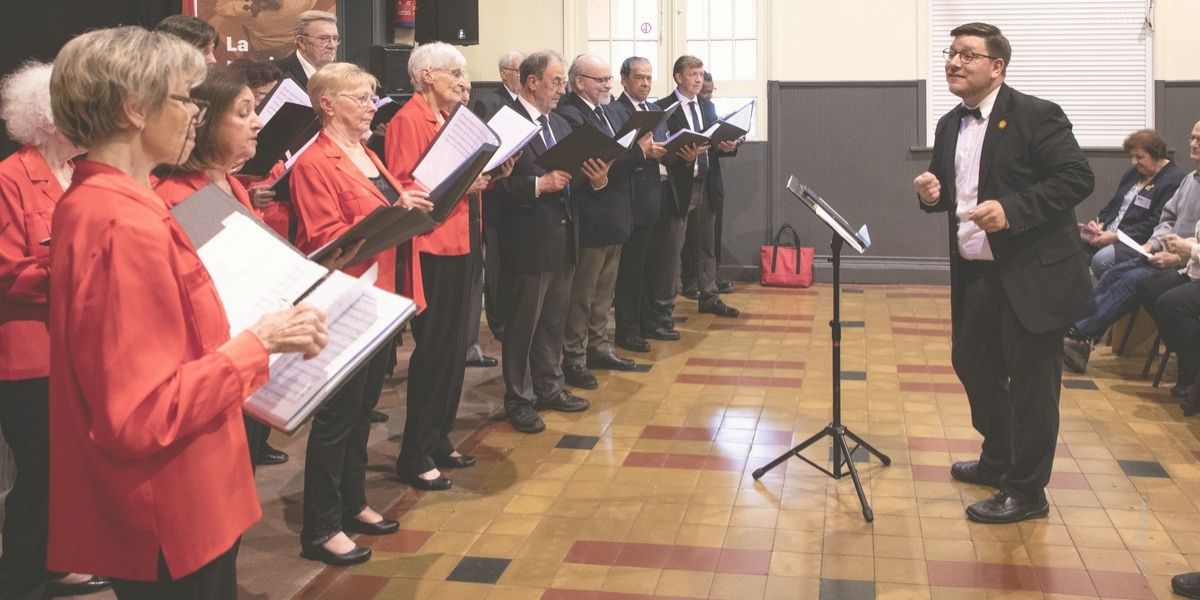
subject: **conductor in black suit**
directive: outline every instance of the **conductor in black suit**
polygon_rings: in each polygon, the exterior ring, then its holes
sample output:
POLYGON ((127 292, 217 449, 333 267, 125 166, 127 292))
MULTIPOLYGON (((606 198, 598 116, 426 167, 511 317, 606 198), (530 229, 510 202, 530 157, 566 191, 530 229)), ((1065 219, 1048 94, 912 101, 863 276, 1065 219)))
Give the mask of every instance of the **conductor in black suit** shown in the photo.
POLYGON ((539 156, 572 131, 567 122, 552 111, 565 90, 567 69, 561 56, 549 50, 530 54, 520 65, 521 92, 513 108, 543 128, 523 149, 510 176, 496 183, 491 201, 499 205, 502 273, 500 284, 505 325, 502 341, 502 371, 506 388, 504 402, 507 419, 518 432, 537 433, 546 427, 536 411, 549 409, 572 412, 587 410, 588 401, 565 391, 560 364, 567 308, 577 254, 577 226, 571 216, 573 197, 580 185, 602 190, 607 184, 607 164, 594 160, 585 171, 588 181, 572 182, 570 174, 559 170, 547 172, 533 163, 539 156))
POLYGON ((336 16, 330 12, 310 10, 299 14, 295 29, 296 52, 276 61, 277 66, 288 76, 294 79, 302 88, 307 89, 307 84, 310 76, 322 67, 334 61, 340 41, 336 16))
POLYGON ((997 494, 966 508, 969 519, 984 523, 1009 523, 1046 516, 1049 511, 1044 489, 1049 481, 1058 435, 1063 331, 1090 307, 1091 286, 1078 236, 1075 208, 1093 189, 1094 176, 1072 133, 1072 125, 1057 104, 1018 92, 1003 83, 1012 47, 997 27, 982 23, 970 23, 953 29, 951 46, 943 51, 949 90, 963 102, 938 121, 930 168, 913 181, 923 211, 947 213, 949 222, 953 329, 952 362, 970 401, 973 426, 984 438, 980 460, 954 463, 950 473, 956 480, 999 488, 997 494))

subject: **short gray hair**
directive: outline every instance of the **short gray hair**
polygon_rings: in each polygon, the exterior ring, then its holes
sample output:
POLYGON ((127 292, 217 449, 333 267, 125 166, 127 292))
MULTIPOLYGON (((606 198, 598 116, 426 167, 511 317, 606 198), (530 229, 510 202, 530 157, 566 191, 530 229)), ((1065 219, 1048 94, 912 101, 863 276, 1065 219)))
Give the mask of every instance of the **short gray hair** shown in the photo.
POLYGON ((305 34, 307 28, 311 23, 319 21, 325 21, 337 25, 337 18, 335 14, 329 12, 317 10, 308 10, 299 14, 293 31, 297 37, 305 34))
POLYGON ((131 100, 134 108, 152 113, 160 109, 166 102, 171 82, 182 80, 192 87, 205 79, 206 67, 201 52, 175 36, 134 26, 124 26, 84 33, 70 40, 59 52, 55 60, 50 91, 55 126, 65 138, 78 146, 89 147, 109 138, 130 125, 125 121, 123 105, 131 100))
POLYGON ((466 59, 456 47, 442 42, 431 42, 433 43, 422 44, 412 51, 408 61, 408 71, 414 90, 419 93, 424 91, 424 84, 420 79, 420 73, 424 70, 449 69, 466 69, 466 59))
POLYGON ((594 55, 585 53, 576 56, 569 67, 567 76, 568 82, 568 89, 574 93, 577 89, 575 82, 576 77, 583 75, 582 71, 586 69, 589 65, 598 65, 606 63, 601 57, 594 55))
POLYGON ((505 68, 512 68, 508 66, 514 63, 519 67, 520 62, 524 59, 524 53, 514 50, 510 50, 502 53, 498 61, 498 68, 502 69, 505 68))
POLYGON ((549 65, 554 61, 566 63, 562 55, 552 50, 543 50, 530 54, 524 58, 519 68, 520 82, 521 89, 525 88, 529 76, 534 76, 541 79, 549 65))
POLYGON ((53 64, 31 61, 26 63, 0 81, 0 118, 5 122, 9 136, 18 143, 36 146, 42 146, 49 140, 54 131, 50 94, 50 82, 53 64))

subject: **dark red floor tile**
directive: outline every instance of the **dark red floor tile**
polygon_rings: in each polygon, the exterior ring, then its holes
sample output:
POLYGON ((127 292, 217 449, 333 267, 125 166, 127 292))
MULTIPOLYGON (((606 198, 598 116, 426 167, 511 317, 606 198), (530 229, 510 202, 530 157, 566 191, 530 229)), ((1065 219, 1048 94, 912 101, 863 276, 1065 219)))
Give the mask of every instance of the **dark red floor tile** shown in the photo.
POLYGON ((624 544, 618 542, 578 540, 572 546, 563 562, 581 564, 613 565, 624 544))
POLYGON ((597 592, 590 590, 577 590, 567 589, 549 588, 541 595, 540 600, 597 600, 597 592))
POLYGON ((943 561, 926 561, 926 567, 930 586, 983 588, 1007 590, 1039 591, 1038 579, 1031 567, 1022 566, 943 561))
POLYGON ((697 470, 705 468, 706 456, 698 454, 689 454, 674 453, 667 454, 663 466, 664 468, 685 469, 695 469, 697 470))
POLYGON ((699 384, 705 384, 708 380, 708 375, 703 375, 682 373, 677 375, 675 381, 676 383, 699 384))
POLYGON ((670 440, 677 439, 679 432, 682 428, 678 427, 650 425, 643 428, 640 438, 649 439, 670 440))
POLYGON ((373 538, 372 548, 379 551, 401 553, 416 553, 435 532, 415 530, 401 530, 390 535, 373 538))
POLYGON ((667 454, 663 453, 639 452, 630 452, 623 462, 623 466, 632 467, 640 467, 661 468, 665 461, 667 454))
POLYGON ((721 549, 721 555, 716 568, 716 572, 733 574, 768 575, 771 559, 771 552, 763 550, 753 550, 731 549, 721 549))
POLYGON ((1086 477, 1082 473, 1060 472, 1053 472, 1048 487, 1058 489, 1073 489, 1084 490, 1091 489, 1086 477))
POLYGON ((687 546, 673 546, 670 550, 662 568, 704 572, 715 572, 721 555, 721 548, 714 548, 687 546))
POLYGON ((718 436, 718 430, 713 428, 687 427, 680 427, 675 439, 689 441, 712 441, 718 436))
POLYGON ((1091 596, 1098 595, 1091 578, 1087 571, 1079 569, 1053 568, 1042 567, 1034 567, 1034 572, 1042 592, 1068 595, 1091 596))
POLYGON ((1091 571, 1090 575, 1095 588, 1101 591, 1106 598, 1119 598, 1129 600, 1152 600, 1156 597, 1144 576, 1139 573, 1130 573, 1099 571, 1091 571))
POLYGON ((899 391, 914 392, 953 393, 965 393, 961 384, 956 382, 939 383, 921 382, 899 382, 899 391))
POLYGON ((948 482, 953 480, 949 471, 949 467, 945 466, 919 465, 911 465, 914 481, 933 482, 948 482))
POLYGON ((753 442, 756 435, 756 431, 752 429, 720 429, 714 437, 714 441, 745 444, 749 444, 753 442))
POLYGON ((622 547, 613 564, 617 566, 652 568, 663 568, 667 562, 669 553, 672 549, 671 545, 625 542, 622 547))
POLYGON ((709 331, 736 331, 751 332, 774 333, 812 333, 812 326, 786 325, 755 325, 723 323, 711 323, 708 328, 709 331))
POLYGON ((925 317, 903 316, 892 316, 890 318, 891 322, 896 323, 934 324, 947 326, 948 328, 951 324, 949 317, 925 317))

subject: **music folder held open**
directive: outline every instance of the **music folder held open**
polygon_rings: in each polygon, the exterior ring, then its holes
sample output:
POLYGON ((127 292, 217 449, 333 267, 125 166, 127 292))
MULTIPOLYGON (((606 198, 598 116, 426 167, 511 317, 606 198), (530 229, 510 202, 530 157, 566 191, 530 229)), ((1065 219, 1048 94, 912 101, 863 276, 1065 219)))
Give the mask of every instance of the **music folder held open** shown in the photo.
POLYGON ((575 128, 572 132, 536 158, 534 163, 547 171, 560 170, 571 174, 572 178, 583 178, 582 166, 589 159, 597 159, 607 163, 623 155, 636 142, 634 138, 636 131, 627 132, 624 137, 614 140, 594 126, 587 124, 575 128))
POLYGON ((412 177, 418 185, 429 192, 430 200, 435 206, 430 216, 439 223, 444 222, 457 203, 487 166, 501 145, 501 140, 493 130, 471 111, 457 103, 435 137, 412 169, 412 177))
POLYGON ((304 302, 324 311, 329 332, 329 345, 316 357, 306 361, 301 354, 273 354, 270 358, 270 380, 243 403, 243 410, 257 420, 291 434, 367 360, 383 346, 392 344, 394 333, 416 313, 416 305, 409 299, 375 288, 375 268, 357 279, 340 271, 331 272, 308 259, 253 216, 234 199, 212 184, 198 191, 171 210, 174 216, 191 239, 218 292, 229 322, 231 336, 237 335, 256 322, 264 314, 284 309, 312 287, 304 302))

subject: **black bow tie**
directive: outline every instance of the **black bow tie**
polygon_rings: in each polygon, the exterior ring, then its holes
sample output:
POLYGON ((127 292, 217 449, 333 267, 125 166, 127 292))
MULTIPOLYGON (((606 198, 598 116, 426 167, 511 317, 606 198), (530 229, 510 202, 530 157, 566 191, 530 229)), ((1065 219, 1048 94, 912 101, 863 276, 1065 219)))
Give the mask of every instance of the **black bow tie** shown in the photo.
POLYGON ((969 110, 965 105, 960 104, 956 109, 955 108, 959 121, 969 115, 974 117, 979 120, 983 119, 981 111, 978 107, 969 110))

